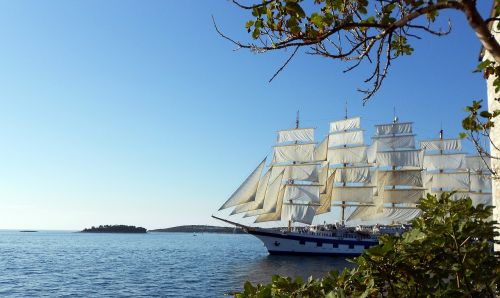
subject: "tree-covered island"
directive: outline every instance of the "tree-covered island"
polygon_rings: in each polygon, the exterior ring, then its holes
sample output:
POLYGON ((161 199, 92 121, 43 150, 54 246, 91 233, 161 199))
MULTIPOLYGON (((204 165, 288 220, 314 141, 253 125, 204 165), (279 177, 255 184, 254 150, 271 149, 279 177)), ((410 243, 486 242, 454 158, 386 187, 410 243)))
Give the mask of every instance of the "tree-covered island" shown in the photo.
POLYGON ((91 228, 86 228, 80 232, 93 233, 146 233, 147 231, 145 228, 141 227, 132 226, 124 225, 101 225, 97 227, 92 226, 91 228))

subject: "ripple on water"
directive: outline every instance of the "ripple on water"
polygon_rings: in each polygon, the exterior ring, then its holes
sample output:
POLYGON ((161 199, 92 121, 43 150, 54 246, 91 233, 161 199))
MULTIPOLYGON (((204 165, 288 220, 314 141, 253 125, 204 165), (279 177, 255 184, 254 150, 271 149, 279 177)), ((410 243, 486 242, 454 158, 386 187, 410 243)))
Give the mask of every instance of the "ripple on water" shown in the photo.
POLYGON ((138 235, 128 234, 89 234, 62 232, 21 233, 10 231, 0 231, 0 267, 4 271, 0 275, 0 296, 19 297, 35 296, 40 297, 180 297, 219 297, 226 293, 241 289, 244 281, 249 280, 253 282, 269 282, 272 274, 307 277, 311 275, 319 277, 336 268, 341 269, 349 265, 343 258, 321 257, 269 256, 259 240, 249 235, 226 235, 200 234, 193 238, 192 234, 174 233, 151 233, 138 235))

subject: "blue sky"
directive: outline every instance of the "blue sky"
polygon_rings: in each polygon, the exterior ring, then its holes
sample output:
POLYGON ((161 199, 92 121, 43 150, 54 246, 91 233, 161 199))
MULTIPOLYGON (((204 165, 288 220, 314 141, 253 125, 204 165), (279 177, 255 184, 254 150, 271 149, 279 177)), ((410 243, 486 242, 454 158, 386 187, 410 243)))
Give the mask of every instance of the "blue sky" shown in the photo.
MULTIPOLYGON (((249 39, 243 27, 250 14, 236 8, 228 1, 0 1, 0 229, 77 229, 100 224, 133 224, 152 229, 184 224, 216 224, 210 217, 272 148, 276 130, 293 126, 296 111, 300 110, 303 126, 317 127, 317 139, 326 134, 329 121, 343 117, 345 100, 349 101, 349 114, 361 116, 368 136, 372 133, 374 124, 391 121, 394 106, 401 121, 415 121, 415 130, 419 138, 436 137, 442 122, 446 136, 458 136, 464 106, 473 100, 486 98, 485 84, 480 75, 471 72, 476 67, 480 44, 462 16, 452 12, 453 33, 443 38, 424 35, 422 40, 414 42, 415 54, 395 62, 381 91, 363 108, 358 88, 370 69, 365 67, 347 74, 341 72, 346 65, 319 57, 298 55, 272 84, 268 80, 290 53, 273 53, 258 55, 244 51, 234 51, 234 46, 217 35, 210 20, 213 14, 224 32, 240 40, 249 39)), ((480 1, 484 15, 489 11, 489 1, 480 1)))

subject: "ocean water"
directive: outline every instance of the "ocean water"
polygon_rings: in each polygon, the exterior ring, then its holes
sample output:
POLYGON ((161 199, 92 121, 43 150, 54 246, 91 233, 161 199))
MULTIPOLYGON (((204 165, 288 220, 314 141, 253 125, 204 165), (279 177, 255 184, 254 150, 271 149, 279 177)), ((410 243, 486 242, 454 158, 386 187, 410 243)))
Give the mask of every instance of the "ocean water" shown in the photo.
POLYGON ((226 293, 241 290, 244 282, 248 280, 254 282, 269 282, 272 274, 278 274, 296 277, 321 277, 331 270, 343 268, 350 265, 344 258, 326 257, 270 256, 260 241, 251 235, 241 234, 215 234, 163 233, 131 234, 94 234, 70 232, 47 232, 25 233, 14 231, 0 231, 0 297, 221 297, 226 293))

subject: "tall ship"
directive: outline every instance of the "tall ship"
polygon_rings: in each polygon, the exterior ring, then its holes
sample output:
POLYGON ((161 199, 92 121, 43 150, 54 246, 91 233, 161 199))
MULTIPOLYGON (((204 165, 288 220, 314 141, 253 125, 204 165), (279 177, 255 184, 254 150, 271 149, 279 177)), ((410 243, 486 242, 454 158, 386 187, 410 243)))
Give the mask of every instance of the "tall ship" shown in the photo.
POLYGON ((366 145, 360 117, 347 117, 347 112, 344 119, 330 122, 328 134, 319 144, 315 142, 315 128, 300 128, 298 114, 295 127, 278 131, 271 160, 263 159, 241 185, 220 208, 218 215, 214 218, 239 227, 262 241, 270 254, 351 255, 359 255, 367 248, 378 244, 378 237, 385 233, 400 233, 410 228, 408 222, 422 213, 417 204, 427 193, 439 194, 445 191, 454 191, 457 198, 468 196, 472 198, 475 204, 491 204, 491 182, 488 172, 488 161, 478 156, 466 156, 461 150, 461 139, 443 139, 441 131, 439 139, 424 140, 417 146, 411 122, 401 122, 395 117, 391 123, 376 125, 371 144, 366 145))

